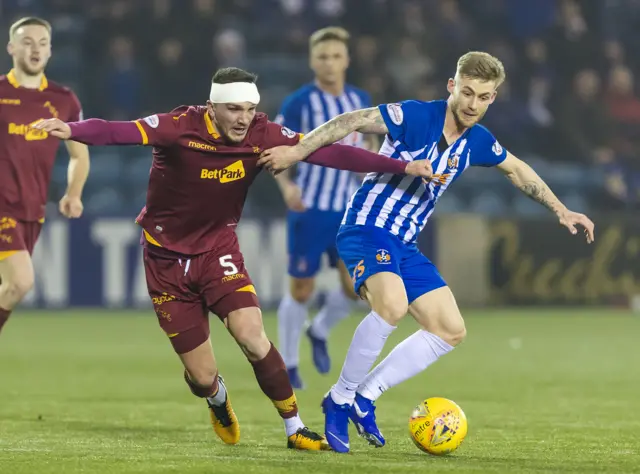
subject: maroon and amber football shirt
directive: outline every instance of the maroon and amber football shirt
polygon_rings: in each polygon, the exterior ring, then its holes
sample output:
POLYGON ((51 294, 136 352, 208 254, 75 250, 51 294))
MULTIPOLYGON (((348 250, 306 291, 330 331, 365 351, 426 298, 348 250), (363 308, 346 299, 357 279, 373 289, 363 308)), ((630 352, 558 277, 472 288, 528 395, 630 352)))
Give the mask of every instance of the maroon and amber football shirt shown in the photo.
POLYGON ((144 229, 147 240, 153 244, 181 254, 194 255, 214 249, 229 239, 234 239, 235 227, 240 219, 248 190, 260 170, 256 164, 262 150, 281 145, 294 145, 299 141, 300 135, 270 121, 265 114, 257 113, 242 143, 229 143, 218 133, 205 108, 196 106, 182 106, 167 114, 158 114, 135 121, 141 135, 141 144, 153 146, 153 162, 151 167, 146 205, 136 220, 144 229))
POLYGON ((76 121, 81 119, 81 108, 78 98, 71 90, 47 80, 44 76, 39 89, 28 89, 19 85, 12 70, 6 75, 0 77, 0 216, 8 216, 21 221, 38 221, 44 218, 48 189, 59 140, 42 131, 32 129, 31 125, 40 120, 50 118, 59 118, 64 121, 76 121))

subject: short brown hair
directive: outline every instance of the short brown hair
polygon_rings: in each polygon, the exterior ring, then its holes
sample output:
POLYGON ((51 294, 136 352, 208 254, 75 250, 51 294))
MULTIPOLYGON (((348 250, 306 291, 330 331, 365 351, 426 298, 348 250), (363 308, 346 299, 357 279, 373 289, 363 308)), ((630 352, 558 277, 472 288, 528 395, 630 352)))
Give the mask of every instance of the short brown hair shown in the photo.
POLYGON ((457 63, 457 74, 474 79, 478 79, 484 82, 492 81, 496 83, 496 87, 502 84, 506 77, 504 67, 501 61, 497 58, 485 52, 471 51, 460 57, 457 63))
POLYGON ((14 37, 18 29, 25 26, 34 25, 42 26, 46 28, 51 36, 52 30, 51 24, 47 21, 41 18, 37 17, 24 17, 13 23, 10 27, 9 32, 10 40, 14 37))
POLYGON ((333 40, 342 42, 347 46, 351 35, 349 33, 345 28, 339 27, 331 26, 333 27, 327 27, 316 31, 310 36, 309 43, 309 47, 312 48, 321 42, 333 40))
POLYGON ((228 67, 217 70, 212 79, 213 83, 221 84, 225 84, 237 82, 256 83, 257 79, 257 75, 236 67, 228 67))

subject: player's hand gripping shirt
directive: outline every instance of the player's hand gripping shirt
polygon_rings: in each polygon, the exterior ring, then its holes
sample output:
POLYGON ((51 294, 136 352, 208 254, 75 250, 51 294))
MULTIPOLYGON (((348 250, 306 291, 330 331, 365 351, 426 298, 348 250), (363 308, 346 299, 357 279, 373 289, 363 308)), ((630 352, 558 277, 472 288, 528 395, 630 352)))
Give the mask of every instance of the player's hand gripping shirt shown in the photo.
POLYGON ((342 223, 348 225, 364 225, 384 228, 406 242, 415 242, 419 233, 424 227, 440 196, 469 166, 481 166, 488 167, 498 165, 506 158, 506 152, 487 129, 478 124, 465 131, 460 138, 449 146, 443 141, 442 136, 447 106, 446 100, 423 102, 410 100, 397 104, 388 104, 379 106, 389 132, 385 137, 380 154, 408 162, 420 159, 429 159, 433 169, 433 177, 427 184, 417 177, 372 173, 368 175, 349 203, 342 223))

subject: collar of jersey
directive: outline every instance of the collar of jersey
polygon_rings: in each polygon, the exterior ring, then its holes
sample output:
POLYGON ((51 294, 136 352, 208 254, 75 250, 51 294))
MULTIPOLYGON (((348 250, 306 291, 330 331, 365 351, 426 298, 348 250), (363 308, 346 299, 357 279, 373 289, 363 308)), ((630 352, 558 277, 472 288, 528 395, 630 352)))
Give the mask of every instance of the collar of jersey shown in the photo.
POLYGON ((220 136, 215 127, 209 115, 207 110, 205 110, 204 113, 204 119, 207 129, 208 133, 215 139, 219 139, 221 137, 220 136))
MULTIPOLYGON (((15 76, 15 70, 13 69, 12 68, 6 76, 8 81, 13 87, 17 88, 21 87, 16 77, 15 76)), ((41 80, 41 84, 37 90, 40 91, 44 91, 48 86, 48 82, 47 77, 43 75, 41 80)))

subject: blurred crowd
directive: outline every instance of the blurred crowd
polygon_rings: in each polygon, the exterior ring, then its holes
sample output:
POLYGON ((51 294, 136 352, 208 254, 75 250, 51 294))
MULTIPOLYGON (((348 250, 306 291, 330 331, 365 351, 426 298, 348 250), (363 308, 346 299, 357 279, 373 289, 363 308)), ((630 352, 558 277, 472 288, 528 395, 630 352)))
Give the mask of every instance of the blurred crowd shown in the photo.
MULTIPOLYGON (((114 119, 135 118, 151 112, 167 111, 180 104, 204 102, 212 73, 220 66, 240 66, 258 73, 263 99, 260 108, 274 116, 284 96, 311 79, 307 58, 309 34, 322 26, 339 25, 352 32, 350 81, 368 91, 376 104, 412 98, 428 100, 446 97, 446 79, 452 75, 457 57, 468 50, 486 50, 504 61, 508 77, 483 122, 512 153, 525 157, 573 191, 582 208, 637 208, 640 196, 640 103, 635 84, 640 65, 640 0, 125 0, 0 0, 0 18, 4 32, 19 15, 34 14, 47 18, 54 27, 54 53, 48 76, 75 88, 83 103, 85 115, 114 119)), ((6 55, 0 64, 7 71, 10 65, 6 55)))

